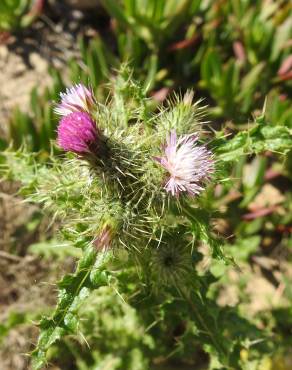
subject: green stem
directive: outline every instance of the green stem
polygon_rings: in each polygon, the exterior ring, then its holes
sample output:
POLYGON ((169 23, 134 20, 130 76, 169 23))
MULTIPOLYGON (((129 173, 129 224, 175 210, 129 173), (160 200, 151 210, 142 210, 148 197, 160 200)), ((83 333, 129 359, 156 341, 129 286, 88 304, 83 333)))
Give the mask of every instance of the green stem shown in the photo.
POLYGON ((191 300, 188 296, 188 294, 178 287, 177 286, 178 291, 181 295, 183 299, 187 302, 195 314, 199 322, 206 333, 207 333, 214 345, 214 346, 218 352, 223 354, 226 361, 228 357, 225 351, 225 350, 219 343, 214 336, 211 330, 209 329, 200 313, 196 306, 191 300))
POLYGON ((224 255, 222 249, 222 241, 218 238, 213 236, 209 228, 210 220, 207 212, 203 213, 203 218, 205 219, 201 223, 192 212, 192 208, 184 202, 181 206, 182 212, 188 217, 190 221, 199 226, 199 234, 201 231, 201 237, 212 249, 212 256, 218 257, 225 262, 228 262, 237 267, 236 263, 232 257, 224 255))
MULTIPOLYGON (((217 340, 210 329, 209 329, 199 311, 196 306, 191 300, 186 292, 177 287, 177 288, 179 292, 189 305, 197 318, 202 327, 208 335, 213 343, 218 352, 222 354, 224 357, 224 361, 227 365, 229 363, 228 356, 228 354, 222 345, 217 340)), ((181 208, 184 214, 192 221, 196 223, 198 223, 198 221, 194 215, 192 213, 189 206, 187 204, 183 204, 182 203, 181 208)), ((212 238, 208 232, 208 238, 212 238)), ((208 311, 208 309, 206 306, 206 310, 208 311)))

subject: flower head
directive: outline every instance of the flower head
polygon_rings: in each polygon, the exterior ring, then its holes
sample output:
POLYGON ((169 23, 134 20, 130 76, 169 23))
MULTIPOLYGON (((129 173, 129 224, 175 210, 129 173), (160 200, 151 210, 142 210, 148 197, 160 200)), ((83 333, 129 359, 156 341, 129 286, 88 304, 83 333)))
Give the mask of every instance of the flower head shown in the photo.
POLYGON ((90 90, 82 84, 78 84, 70 88, 67 88, 65 93, 60 94, 61 99, 61 103, 55 108, 55 112, 60 115, 65 116, 73 112, 79 111, 84 112, 90 113, 91 108, 95 105, 95 100, 91 90, 90 90))
POLYGON ((92 152, 98 147, 100 134, 96 126, 96 124, 92 119, 88 113, 82 112, 74 112, 69 114, 62 118, 59 124, 58 129, 58 135, 57 140, 58 144, 63 150, 67 151, 71 151, 77 153, 87 153, 92 152))
POLYGON ((183 135, 178 138, 175 131, 172 131, 167 141, 167 144, 164 148, 165 156, 153 158, 157 161, 169 172, 170 176, 164 188, 173 195, 178 195, 182 192, 187 192, 188 194, 193 196, 200 193, 203 189, 202 185, 210 176, 214 169, 214 163, 211 152, 204 146, 197 144, 198 136, 196 135, 183 135))
POLYGON ((155 249, 151 255, 150 262, 151 270, 154 281, 159 281, 159 287, 166 286, 183 283, 184 285, 193 272, 193 263, 191 251, 186 247, 186 243, 182 243, 176 240, 176 235, 171 235, 173 241, 167 241, 161 244, 155 249))
POLYGON ((108 224, 107 226, 103 227, 103 228, 100 233, 96 238, 94 241, 94 244, 98 251, 99 250, 104 249, 108 249, 111 244, 112 241, 113 231, 108 224))

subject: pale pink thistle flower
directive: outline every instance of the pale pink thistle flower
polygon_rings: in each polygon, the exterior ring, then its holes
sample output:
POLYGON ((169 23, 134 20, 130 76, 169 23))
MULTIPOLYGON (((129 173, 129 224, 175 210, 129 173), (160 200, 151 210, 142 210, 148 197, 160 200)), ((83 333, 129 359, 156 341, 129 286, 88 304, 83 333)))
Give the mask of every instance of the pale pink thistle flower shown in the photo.
POLYGON ((60 115, 65 116, 73 112, 80 111, 89 113, 96 103, 92 91, 90 90, 82 84, 78 84, 70 88, 67 88, 65 93, 60 94, 61 99, 61 103, 54 109, 55 113, 60 115))
POLYGON ((94 241, 94 244, 97 249, 98 250, 107 249, 110 247, 112 240, 112 230, 109 226, 105 226, 102 230, 100 234, 98 235, 94 241))
POLYGON ((209 179, 214 170, 214 162, 212 158, 212 153, 204 146, 197 143, 198 139, 198 135, 183 135, 177 138, 176 131, 172 130, 164 148, 164 157, 155 157, 154 159, 158 162, 169 172, 170 176, 167 181, 164 188, 174 196, 178 196, 180 193, 185 192, 192 196, 199 194, 204 188, 204 182, 209 179))
POLYGON ((58 135, 57 140, 59 146, 65 151, 70 151, 74 152, 78 154, 96 152, 99 146, 100 140, 100 133, 96 126, 96 123, 92 119, 88 113, 82 112, 74 112, 62 118, 59 124, 57 131, 58 135))

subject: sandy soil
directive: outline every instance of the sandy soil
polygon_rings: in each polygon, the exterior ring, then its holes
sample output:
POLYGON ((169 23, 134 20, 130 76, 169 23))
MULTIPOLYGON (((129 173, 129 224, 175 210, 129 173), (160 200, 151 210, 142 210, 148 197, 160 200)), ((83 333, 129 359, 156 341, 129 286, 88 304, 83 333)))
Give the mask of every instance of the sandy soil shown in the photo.
POLYGON ((79 58, 78 44, 77 39, 80 34, 86 33, 86 27, 82 24, 83 15, 80 11, 73 8, 64 8, 64 4, 59 4, 60 8, 56 10, 60 13, 53 15, 52 19, 45 15, 28 29, 20 31, 14 35, 9 35, 4 37, 0 37, 0 136, 5 130, 13 107, 18 106, 24 111, 29 111, 30 92, 36 85, 40 93, 45 86, 50 85, 50 76, 48 72, 48 67, 53 67, 57 68, 63 72, 69 59, 74 58, 79 58), (65 15, 60 19, 61 14, 65 15))
POLYGON ((2 130, 7 122, 12 108, 18 105, 23 110, 27 111, 30 97, 30 92, 35 85, 42 87, 49 83, 50 79, 48 73, 47 74, 48 63, 40 54, 35 51, 33 51, 27 55, 27 61, 25 61, 23 57, 15 52, 9 52, 7 45, 0 45, 0 110, 1 124, 2 130))

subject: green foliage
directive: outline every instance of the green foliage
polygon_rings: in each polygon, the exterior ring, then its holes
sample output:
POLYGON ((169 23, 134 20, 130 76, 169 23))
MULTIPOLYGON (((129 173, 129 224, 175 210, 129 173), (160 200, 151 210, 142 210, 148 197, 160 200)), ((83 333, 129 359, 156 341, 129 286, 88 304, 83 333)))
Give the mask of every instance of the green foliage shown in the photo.
POLYGON ((28 321, 27 315, 23 313, 11 312, 5 323, 5 324, 0 323, 0 342, 2 341, 11 329, 21 324, 29 322, 28 321))
POLYGON ((80 250, 80 249, 75 248, 70 244, 58 243, 58 241, 54 239, 46 241, 45 241, 32 244, 29 246, 28 251, 32 254, 36 255, 41 256, 45 259, 55 258, 53 259, 57 260, 63 260, 68 256, 76 257, 80 258, 82 254, 80 250))
POLYGON ((280 68, 289 55, 288 41, 291 36, 289 9, 282 1, 267 4, 262 0, 255 3, 250 1, 226 2, 221 6, 209 1, 200 1, 166 2, 148 1, 139 3, 125 0, 120 2, 104 1, 103 6, 118 23, 114 29, 120 61, 129 61, 141 79, 141 73, 148 89, 161 85, 172 86, 179 82, 180 87, 189 86, 206 90, 215 102, 214 114, 243 121, 253 109, 260 108, 267 93, 274 87, 274 94, 287 93, 290 85, 289 79, 284 76, 286 72, 280 73, 280 68), (259 79, 263 79, 263 83, 259 84, 259 79), (194 77, 199 74, 199 81, 194 77))
POLYGON ((29 26, 34 20, 38 15, 38 11, 39 13, 38 7, 41 6, 41 1, 37 0, 36 1, 30 0, 2 0, 0 6, 0 31, 12 31, 21 28, 29 26))
POLYGON ((79 262, 75 274, 67 275, 58 283, 59 291, 58 303, 55 312, 51 318, 43 318, 40 323, 41 332, 37 348, 32 354, 33 363, 34 369, 39 369, 43 367, 46 361, 46 352, 56 341, 66 334, 78 332, 78 321, 76 316, 76 312, 79 306, 89 294, 90 290, 95 289, 100 286, 107 284, 108 277, 103 268, 105 260, 103 256, 96 257, 97 253, 95 249, 90 246, 85 251, 79 262))
MULTIPOLYGON (((116 26, 114 30, 114 34, 118 51, 119 60, 123 62, 129 62, 137 74, 142 75, 145 89, 150 90, 160 83, 161 79, 169 74, 168 66, 165 65, 166 50, 169 46, 169 43, 176 39, 176 35, 181 33, 181 29, 184 25, 192 22, 192 19, 199 11, 201 0, 184 0, 180 2, 174 1, 153 1, 151 0, 135 2, 136 1, 103 1, 102 4, 111 17, 116 20, 116 26)), ((187 27, 186 36, 189 40, 194 36, 193 24, 187 27)), ((173 84, 171 75, 168 84, 173 84)))
POLYGON ((22 112, 17 106, 12 113, 9 124, 9 134, 12 144, 15 148, 19 148, 24 143, 30 151, 38 152, 38 151, 43 150, 43 156, 46 156, 45 151, 49 151, 51 146, 50 141, 55 138, 55 133, 57 122, 53 115, 53 106, 52 102, 57 101, 60 92, 65 88, 61 78, 61 74, 57 71, 51 70, 51 75, 53 82, 52 87, 47 87, 42 95, 37 92, 37 88, 34 88, 31 93, 30 104, 30 113, 22 112))
POLYGON ((201 62, 201 77, 200 86, 207 89, 219 108, 216 113, 239 120, 252 110, 259 107, 269 90, 275 87, 274 93, 288 91, 289 81, 282 80, 277 71, 289 54, 288 49, 284 46, 290 36, 289 26, 290 22, 289 13, 289 7, 283 6, 283 2, 272 2, 267 5, 264 1, 259 0, 254 3, 250 1, 227 2, 221 7, 217 7, 216 4, 211 5, 206 14, 208 20, 203 28, 203 34, 209 41, 202 45, 205 49, 201 62), (211 30, 213 24, 217 24, 215 31, 211 30), (233 49, 234 56, 229 52, 233 49))
POLYGON ((139 319, 138 314, 135 309, 128 304, 120 297, 116 293, 112 287, 101 287, 90 294, 79 308, 77 312, 79 319, 79 329, 80 335, 73 339, 67 338, 57 347, 51 351, 51 360, 60 358, 60 351, 63 345, 70 348, 70 351, 75 358, 78 368, 83 369, 89 369, 94 366, 105 367, 107 366, 112 369, 144 369, 148 368, 145 352, 153 349, 153 340, 145 331, 145 329, 139 319), (87 346, 90 346, 90 352, 87 351, 87 346), (82 339, 86 337, 86 342, 82 339))
POLYGON ((264 116, 261 116, 256 122, 249 132, 244 132, 242 131, 229 140, 225 140, 224 138, 219 138, 213 142, 215 152, 219 155, 221 160, 226 161, 232 161, 237 160, 240 156, 255 153, 257 154, 269 151, 281 154, 287 154, 292 148, 292 136, 291 129, 280 125, 276 126, 269 125, 266 121, 264 116))
MULTIPOLYGON (((280 124, 292 128, 292 112, 287 97, 291 88, 289 69, 283 69, 289 58, 288 46, 291 35, 289 9, 282 1, 266 4, 264 0, 259 0, 255 3, 248 1, 226 2, 220 7, 210 1, 186 0, 180 2, 174 1, 138 1, 102 1, 105 10, 116 22, 111 31, 114 47, 110 48, 107 41, 99 33, 89 41, 79 39, 80 61, 75 58, 68 61, 68 74, 72 83, 82 82, 86 84, 90 82, 99 100, 105 100, 108 92, 103 84, 111 76, 113 68, 119 68, 122 63, 128 63, 133 69, 135 78, 141 82, 143 89, 148 95, 162 88, 171 89, 177 86, 184 91, 188 88, 196 89, 202 96, 207 96, 212 107, 208 114, 221 118, 233 120, 235 125, 247 122, 252 114, 259 114, 267 97, 267 119, 274 125, 280 124)), ((19 147, 24 137, 32 150, 49 149, 49 140, 55 136, 55 128, 50 101, 56 101, 58 94, 64 87, 64 82, 57 71, 52 70, 53 84, 51 89, 47 89, 44 94, 38 94, 33 90, 31 98, 31 114, 23 113, 18 109, 13 113, 10 123, 11 128, 10 135, 15 147, 19 147)))

